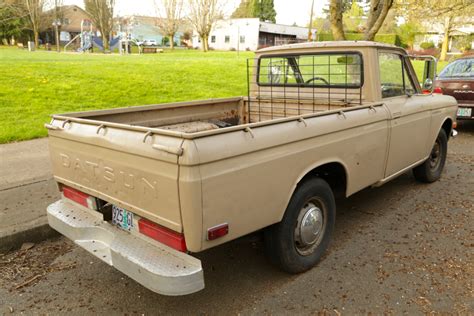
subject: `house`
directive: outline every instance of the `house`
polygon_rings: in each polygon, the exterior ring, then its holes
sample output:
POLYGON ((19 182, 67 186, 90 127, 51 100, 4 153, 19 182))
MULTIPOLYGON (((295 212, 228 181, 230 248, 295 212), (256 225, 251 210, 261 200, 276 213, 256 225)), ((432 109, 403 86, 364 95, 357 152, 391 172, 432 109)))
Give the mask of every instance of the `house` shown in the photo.
MULTIPOLYGON (((145 40, 153 40, 160 45, 164 44, 166 36, 161 31, 159 27, 159 20, 160 18, 148 16, 134 15, 118 17, 118 34, 135 40, 141 42, 145 40)), ((179 45, 181 44, 182 38, 188 28, 187 24, 183 22, 180 26, 177 33, 175 34, 174 39, 175 44, 179 45)))
MULTIPOLYGON (((462 18, 464 19, 455 18, 453 22, 453 26, 450 32, 450 36, 449 40, 448 51, 452 53, 452 54, 456 54, 460 52, 457 43, 467 36, 471 36, 471 49, 474 49, 474 17, 470 18, 462 18)), ((428 31, 416 35, 414 43, 414 49, 417 50, 421 49, 421 43, 427 42, 431 42, 437 47, 441 47, 444 37, 444 23, 440 21, 436 23, 423 23, 424 28, 428 31)))
MULTIPOLYGON (((59 8, 60 14, 60 42, 64 44, 70 41, 77 35, 81 32, 81 24, 84 19, 90 21, 91 17, 85 10, 76 5, 64 5, 59 8)), ((45 32, 42 32, 40 36, 45 43, 55 43, 55 38, 53 24, 49 24, 45 32)), ((51 23, 55 20, 53 16, 54 12, 55 11, 51 10, 47 12, 48 14, 48 19, 51 23)), ((92 25, 94 31, 96 30, 92 25)))
MULTIPOLYGON (((308 37, 308 29, 304 27, 284 25, 261 21, 257 18, 242 18, 238 19, 230 19, 217 21, 212 29, 209 38, 209 48, 219 50, 247 50, 254 51, 260 48, 271 46, 307 41, 308 37)), ((203 47, 197 32, 193 32, 193 47, 203 47)))

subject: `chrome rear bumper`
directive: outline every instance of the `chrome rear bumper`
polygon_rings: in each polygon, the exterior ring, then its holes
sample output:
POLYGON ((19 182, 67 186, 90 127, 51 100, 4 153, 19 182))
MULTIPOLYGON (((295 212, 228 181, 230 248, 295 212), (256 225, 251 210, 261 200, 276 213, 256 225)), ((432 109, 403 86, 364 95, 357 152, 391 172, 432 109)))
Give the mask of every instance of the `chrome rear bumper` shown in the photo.
POLYGON ((157 293, 167 295, 186 295, 204 289, 204 278, 200 260, 159 243, 153 243, 118 228, 103 220, 100 213, 95 214, 62 199, 48 206, 47 211, 49 225, 101 260, 114 267, 147 288, 157 293))

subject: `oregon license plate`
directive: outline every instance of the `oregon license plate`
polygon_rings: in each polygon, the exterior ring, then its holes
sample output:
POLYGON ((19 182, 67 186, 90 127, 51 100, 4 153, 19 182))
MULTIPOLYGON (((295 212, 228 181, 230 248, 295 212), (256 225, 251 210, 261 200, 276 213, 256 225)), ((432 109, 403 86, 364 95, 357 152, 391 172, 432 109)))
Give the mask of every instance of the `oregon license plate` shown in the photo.
POLYGON ((457 115, 459 117, 471 117, 472 113, 472 108, 458 108, 457 115))
POLYGON ((125 230, 129 231, 132 229, 133 225, 133 213, 121 208, 114 205, 112 208, 112 223, 117 226, 125 230))

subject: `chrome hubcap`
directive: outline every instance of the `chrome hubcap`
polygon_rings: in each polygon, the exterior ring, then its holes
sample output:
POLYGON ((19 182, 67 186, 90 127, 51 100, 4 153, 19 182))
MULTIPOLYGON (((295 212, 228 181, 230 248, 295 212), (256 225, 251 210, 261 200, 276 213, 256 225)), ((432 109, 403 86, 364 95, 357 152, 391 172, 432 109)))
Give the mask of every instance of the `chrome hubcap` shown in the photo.
POLYGON ((314 250, 319 244, 322 238, 324 230, 324 217, 323 208, 318 204, 320 203, 308 202, 301 210, 298 218, 298 222, 295 229, 295 242, 297 251, 303 255, 307 255, 313 252, 314 250))
POLYGON ((441 150, 440 145, 438 141, 437 140, 431 152, 430 157, 430 165, 431 169, 436 169, 440 161, 440 152, 441 150))

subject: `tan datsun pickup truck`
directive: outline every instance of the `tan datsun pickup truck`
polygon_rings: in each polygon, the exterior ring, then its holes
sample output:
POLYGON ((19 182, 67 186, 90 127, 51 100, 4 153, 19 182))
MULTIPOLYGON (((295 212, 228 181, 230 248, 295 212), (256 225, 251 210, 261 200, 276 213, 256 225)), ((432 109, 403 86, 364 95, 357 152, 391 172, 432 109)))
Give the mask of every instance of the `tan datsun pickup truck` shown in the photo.
MULTIPOLYGON (((313 268, 328 247, 334 229, 336 212, 335 194, 349 196, 366 187, 381 185, 412 168, 416 180, 432 182, 440 178, 446 159, 448 138, 454 133, 457 104, 453 97, 429 93, 431 78, 426 78, 426 88, 420 86, 409 58, 403 49, 379 43, 347 41, 298 44, 262 49, 248 63, 248 96, 231 98, 144 106, 54 115, 47 126, 54 177, 62 193, 62 199, 50 205, 47 211, 50 225, 98 258, 113 266, 152 291, 167 295, 184 295, 204 289, 204 277, 201 262, 191 255, 259 230, 264 230, 265 247, 271 261, 287 272, 298 273, 313 268)), ((426 59, 425 74, 433 73, 433 60, 426 59)))

